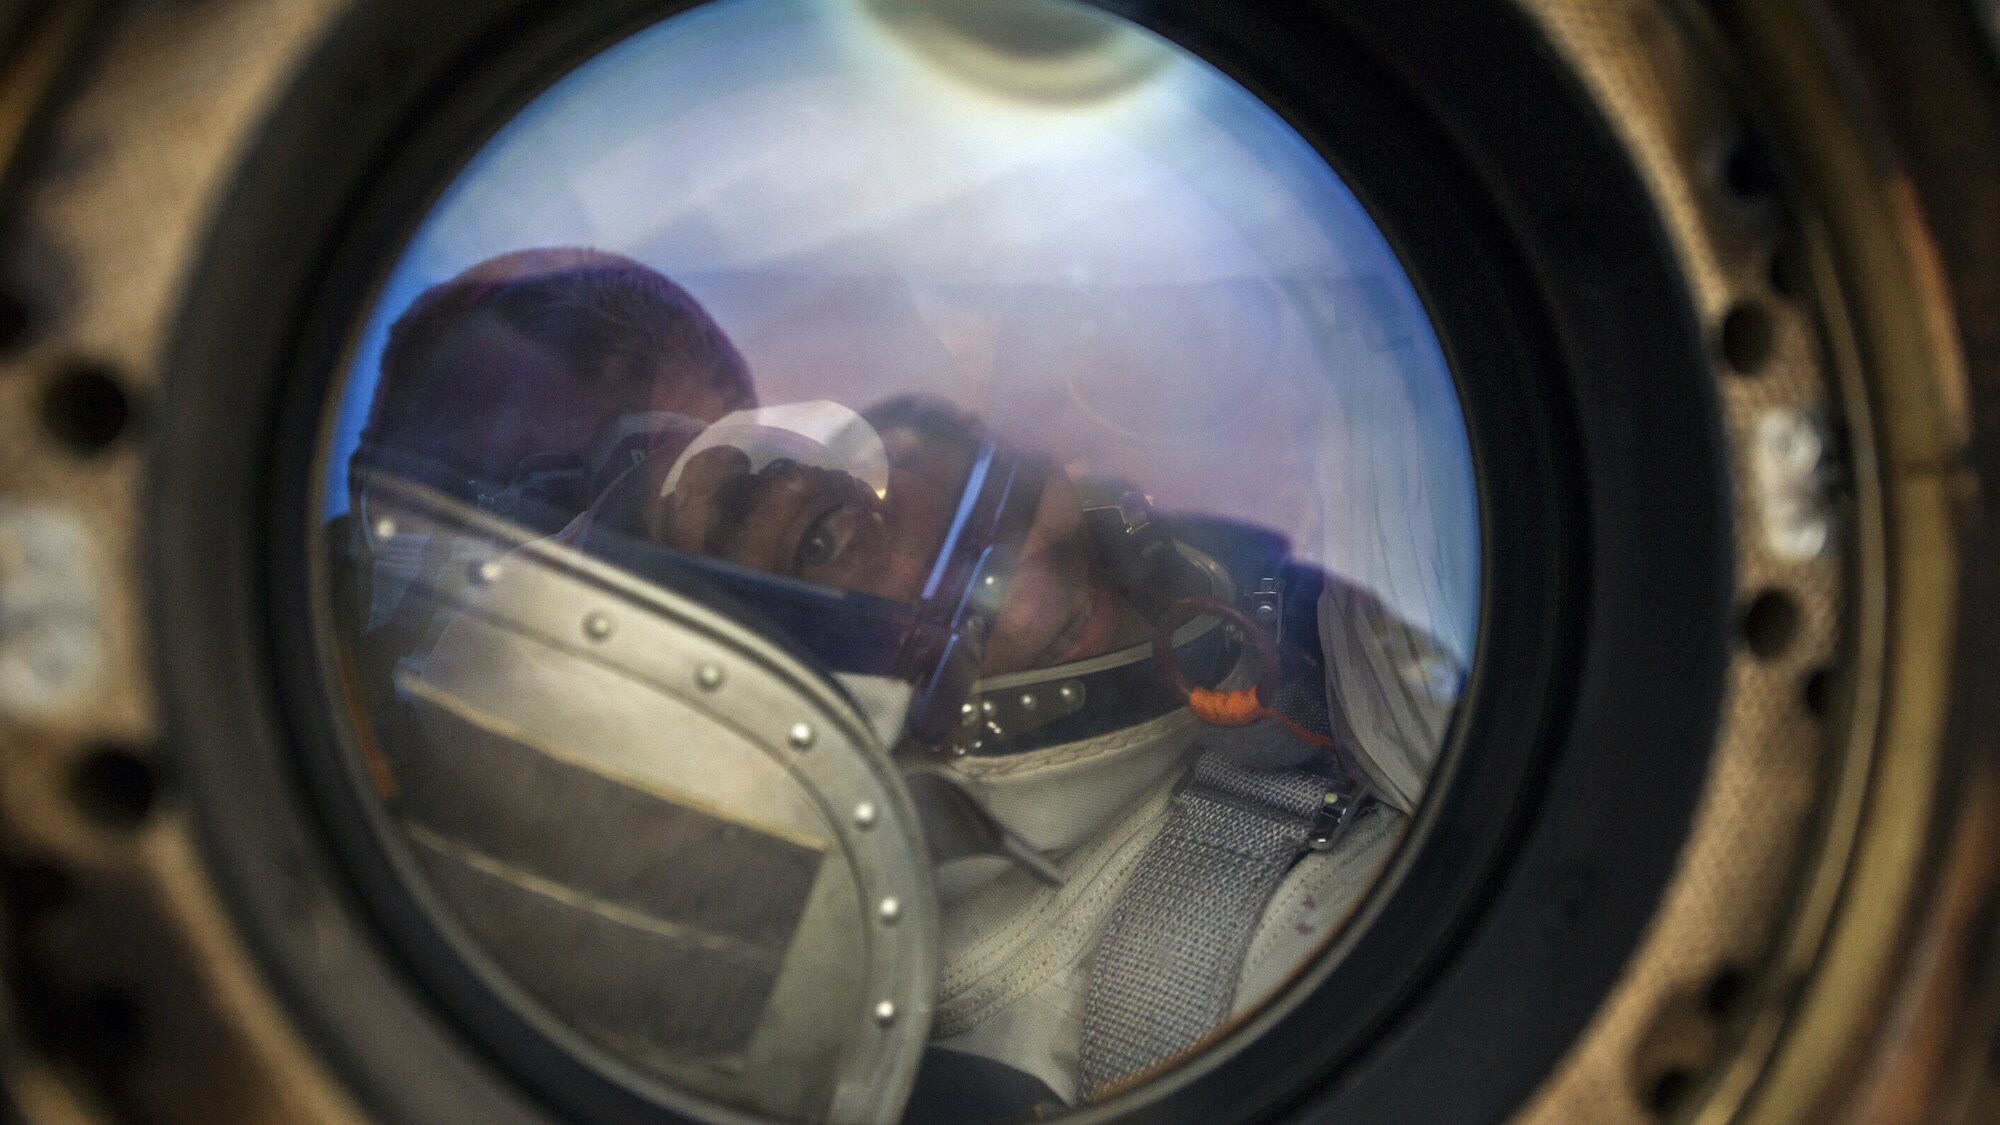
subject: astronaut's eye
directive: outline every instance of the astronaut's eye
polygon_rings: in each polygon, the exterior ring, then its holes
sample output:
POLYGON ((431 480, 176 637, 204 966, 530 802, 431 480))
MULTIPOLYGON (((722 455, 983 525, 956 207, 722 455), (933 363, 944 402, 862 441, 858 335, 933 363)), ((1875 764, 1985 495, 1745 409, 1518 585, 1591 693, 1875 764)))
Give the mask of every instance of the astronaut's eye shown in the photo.
POLYGON ((842 556, 859 534, 859 524, 869 518, 869 511, 857 503, 845 502, 813 520, 806 531, 795 554, 794 571, 804 576, 827 566, 842 556))

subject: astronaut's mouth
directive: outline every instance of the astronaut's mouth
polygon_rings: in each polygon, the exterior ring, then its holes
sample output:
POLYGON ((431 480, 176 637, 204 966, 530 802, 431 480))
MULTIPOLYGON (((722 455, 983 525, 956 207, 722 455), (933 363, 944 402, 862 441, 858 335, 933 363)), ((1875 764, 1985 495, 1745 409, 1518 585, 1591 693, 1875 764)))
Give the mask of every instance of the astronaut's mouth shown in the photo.
POLYGON ((1087 597, 1077 609, 1070 621, 1035 662, 1036 667, 1047 667, 1071 662, 1106 651, 1115 639, 1119 622, 1117 600, 1109 588, 1100 582, 1091 582, 1087 597))

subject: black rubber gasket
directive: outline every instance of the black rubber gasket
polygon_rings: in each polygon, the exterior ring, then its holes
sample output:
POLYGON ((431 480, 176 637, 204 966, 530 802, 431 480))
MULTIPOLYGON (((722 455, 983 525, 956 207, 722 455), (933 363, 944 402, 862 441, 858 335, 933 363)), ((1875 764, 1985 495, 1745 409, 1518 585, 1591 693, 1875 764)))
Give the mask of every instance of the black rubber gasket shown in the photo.
MULTIPOLYGON (((1650 918, 1690 822, 1719 715, 1733 594, 1724 437, 1701 332, 1641 185, 1600 117, 1525 19, 1500 2, 1453 11, 1387 0, 1300 4, 1189 1, 1109 5, 1195 50, 1270 102, 1328 157, 1378 219, 1423 294, 1461 387, 1481 489, 1485 593, 1473 679, 1440 774, 1365 930, 1250 1047, 1196 1068, 1130 1107, 1139 1121, 1301 1119, 1416 1123, 1501 1121, 1534 1089, 1593 1014, 1650 918)), ((383 854, 342 758, 341 713, 322 689, 307 586, 313 454, 328 388, 375 284, 437 191, 493 129, 566 68, 672 8, 633 0, 404 2, 361 0, 336 25, 279 102, 209 235, 161 396, 149 531, 154 623, 172 756, 227 903, 285 1003, 371 1113, 386 1122, 659 1121, 666 1111, 598 1066, 560 1051, 452 955, 383 854)))

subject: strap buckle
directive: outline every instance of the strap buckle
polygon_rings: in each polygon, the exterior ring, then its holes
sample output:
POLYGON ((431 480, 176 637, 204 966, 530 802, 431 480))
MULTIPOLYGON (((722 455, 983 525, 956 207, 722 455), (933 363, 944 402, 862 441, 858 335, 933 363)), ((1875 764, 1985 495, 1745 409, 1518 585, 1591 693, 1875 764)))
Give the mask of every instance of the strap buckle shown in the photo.
POLYGON ((1349 787, 1335 782, 1326 790, 1321 808, 1308 834, 1305 847, 1309 851, 1329 851, 1336 845, 1355 820, 1364 802, 1370 799, 1371 795, 1365 786, 1349 787))

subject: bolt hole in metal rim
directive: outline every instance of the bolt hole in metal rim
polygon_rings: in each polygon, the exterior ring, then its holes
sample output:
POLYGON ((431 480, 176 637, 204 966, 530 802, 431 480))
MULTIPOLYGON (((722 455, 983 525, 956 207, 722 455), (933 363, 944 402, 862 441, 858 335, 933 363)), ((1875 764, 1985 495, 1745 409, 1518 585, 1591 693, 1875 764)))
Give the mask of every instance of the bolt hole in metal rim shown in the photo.
POLYGON ((51 437, 81 456, 93 456, 105 450, 124 433, 132 419, 133 407, 115 372, 103 364, 83 362, 66 366, 51 377, 42 394, 40 416, 51 437))
POLYGON ((126 830, 138 827, 152 813, 157 793, 157 783, 153 770, 144 759, 129 749, 107 746, 93 750, 77 764, 72 775, 72 796, 80 810, 91 820, 110 829, 126 830))
MULTIPOLYGON (((1935 341, 1897 337, 1899 298, 1942 298, 1911 279, 1892 232, 1888 267, 1863 271, 1865 238, 1829 246, 1822 228, 1875 232, 1888 207, 1824 168, 1849 117, 1836 102, 1811 102, 1812 35, 1726 10, 1725 31, 1758 61, 1732 83, 1696 65, 1707 28, 1648 10, 1630 15, 1679 89, 1715 95, 1666 105, 1714 139, 1684 166, 1629 120, 1614 134, 1584 98, 1630 92, 1631 73, 1578 60, 1590 25, 1561 4, 1471 15, 1465 48, 1425 37, 1415 15, 1364 3, 1345 13, 1168 4, 1148 7, 1148 23, 1218 63, 1280 109, 1363 191, 1416 273, 1439 320, 1505 326, 1519 352, 1461 337, 1453 363, 1490 381, 1465 386, 1489 512, 1522 512, 1521 523, 1491 528, 1489 581, 1519 600, 1487 605, 1480 667, 1458 745, 1499 748, 1487 763, 1455 750, 1446 794, 1507 794, 1497 812, 1436 801, 1343 956, 1301 983, 1293 1006, 1242 1032, 1254 1046, 1142 1104, 1106 1108, 1156 1120, 1288 1115, 1380 1121, 1497 1120, 1554 1073, 1526 1120, 1555 1120, 1582 1103, 1605 1122, 1744 1096, 1740 1072, 1767 1057, 1746 1049, 1635 1078, 1633 1013, 1681 987, 1747 1042, 1792 1013, 1771 981, 1810 981, 1820 895, 1847 855, 1828 828, 1762 899, 1734 885, 1747 915, 1783 914, 1786 939, 1701 945, 1664 914, 1652 938, 1640 938, 1677 854, 1683 872, 1712 877, 1713 811, 1692 819, 1710 711, 1751 699, 1774 701, 1843 746, 1868 715, 1883 674, 1881 623, 1910 591, 1878 585, 1881 541, 1902 545, 1903 581, 1931 581, 1945 600, 1896 643, 1918 656, 1950 641, 1958 574, 1928 565, 1923 549, 1986 574, 1919 487, 1884 516, 1873 463, 1849 463, 1855 496, 1815 560, 1766 553, 1766 513, 1728 485, 1749 479, 1756 424, 1768 409, 1820 408, 1872 450, 1871 394, 1907 434, 1952 430, 1921 398, 1941 385, 1935 341), (1681 188, 1724 195, 1736 251, 1689 251, 1686 229, 1639 216, 1681 188), (1636 693, 1694 703, 1635 739, 1610 738, 1605 711, 1636 693), (1628 348, 1577 327, 1641 298, 1668 324, 1634 328, 1628 348), (1339 120, 1368 80, 1400 130, 1339 120), (1761 308, 1770 339, 1731 349, 1729 309, 1761 308), (1727 145, 1768 114, 1782 124, 1759 162, 1727 145), (1791 600, 1783 644, 1749 622, 1771 592, 1791 600), (1825 348, 1839 377, 1799 374, 1799 341, 1825 348), (1621 402, 1649 377, 1691 397, 1621 402), (1623 1090, 1615 1106, 1574 1101, 1576 1088, 1623 1090), (1557 1061, 1595 1012, 1593 1047, 1557 1061), (1669 607, 1708 623, 1701 628, 1653 625, 1669 607), (1919 373, 1887 392, 1868 381, 1888 369, 1919 373), (1609 744, 1633 766, 1622 776, 1597 759, 1609 744), (1632 666, 1583 668, 1586 653, 1631 659, 1632 666), (1677 942, 1713 955, 1677 960, 1662 951, 1677 942), (1481 1043, 1448 1033, 1452 1020, 1485 1031, 1481 1043), (1451 863, 1475 870, 1457 885, 1437 873, 1451 863), (1326 78, 1329 58, 1352 64, 1353 76, 1326 78), (1635 945, 1641 959, 1607 992, 1635 945), (1546 700, 1529 715, 1508 698, 1546 700)), ((379 1121, 656 1118, 549 1056, 548 1042, 452 987, 450 966, 431 965, 367 860, 319 762, 336 759, 339 720, 310 680, 308 545, 297 541, 308 448, 344 326, 427 194, 486 132, 562 68, 662 13, 652 6, 583 4, 558 14, 480 2, 447 13, 362 4, 322 42, 227 189, 169 364, 171 395, 147 397, 149 425, 132 434, 86 408, 79 442, 41 431, 79 454, 131 441, 154 457, 148 586, 170 737, 161 750, 194 817, 153 817, 127 786, 107 819, 198 835, 222 901, 304 1037, 379 1121)), ((1906 684, 1909 699, 1884 719, 1912 761, 1937 752, 1911 713, 1945 705, 1906 684)), ((1864 804, 1844 779, 1865 773, 1866 757, 1842 751, 1824 791, 1831 824, 1864 804)), ((20 352, 72 344, 24 291, 20 352)), ((1870 885, 1899 907, 1914 876, 1894 866, 1870 885)), ((1959 455, 1890 443, 1903 464, 1957 465, 1959 455)), ((1919 676, 1961 683, 1948 664, 1910 659, 1919 676)), ((1749 763, 1739 739, 1714 750, 1716 762, 1749 763)), ((1825 1072, 1806 1069, 1792 1088, 1817 1097, 1825 1072)), ((94 736, 73 746, 62 769, 89 758, 94 736)), ((64 472, 99 472, 104 461, 81 455, 64 472)))

